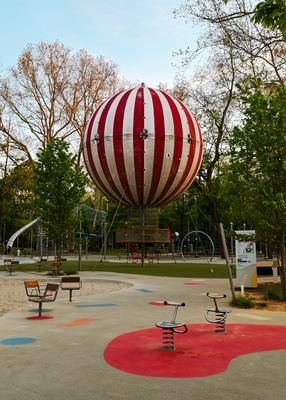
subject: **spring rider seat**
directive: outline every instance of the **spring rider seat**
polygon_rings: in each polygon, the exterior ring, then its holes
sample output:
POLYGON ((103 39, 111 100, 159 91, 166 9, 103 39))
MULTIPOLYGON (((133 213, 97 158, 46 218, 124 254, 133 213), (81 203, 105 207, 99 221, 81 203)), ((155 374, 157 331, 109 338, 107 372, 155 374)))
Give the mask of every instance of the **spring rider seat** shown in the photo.
POLYGON ((207 309, 205 316, 206 320, 211 323, 216 324, 215 331, 216 332, 224 332, 226 331, 225 322, 228 315, 231 311, 230 309, 226 308, 219 307, 217 303, 217 300, 222 298, 226 298, 226 296, 224 293, 223 295, 214 293, 206 293, 206 294, 209 298, 213 299, 215 307, 207 309))
POLYGON ((188 329, 185 323, 180 322, 176 322, 176 318, 179 307, 184 307, 186 303, 170 302, 165 300, 163 305, 173 306, 175 307, 173 316, 172 320, 168 321, 160 321, 155 324, 155 326, 162 329, 162 351, 175 351, 175 333, 182 334, 187 333, 188 329), (183 329, 177 329, 181 327, 183 329))

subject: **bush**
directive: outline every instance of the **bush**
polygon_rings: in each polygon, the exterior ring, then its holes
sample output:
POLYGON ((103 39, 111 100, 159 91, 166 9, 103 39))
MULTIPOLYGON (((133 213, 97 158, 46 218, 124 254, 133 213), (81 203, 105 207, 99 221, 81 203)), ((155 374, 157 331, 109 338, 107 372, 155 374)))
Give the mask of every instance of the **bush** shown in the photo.
POLYGON ((282 301, 282 295, 279 289, 275 287, 271 287, 267 289, 264 296, 265 300, 271 300, 282 301))
POLYGON ((254 307, 254 305, 253 301, 249 298, 242 295, 238 295, 233 301, 232 299, 231 305, 236 307, 243 308, 247 309, 250 308, 254 307))
POLYGON ((63 269, 63 273, 67 275, 73 275, 78 273, 77 270, 77 265, 68 265, 62 264, 62 266, 61 266, 63 269))

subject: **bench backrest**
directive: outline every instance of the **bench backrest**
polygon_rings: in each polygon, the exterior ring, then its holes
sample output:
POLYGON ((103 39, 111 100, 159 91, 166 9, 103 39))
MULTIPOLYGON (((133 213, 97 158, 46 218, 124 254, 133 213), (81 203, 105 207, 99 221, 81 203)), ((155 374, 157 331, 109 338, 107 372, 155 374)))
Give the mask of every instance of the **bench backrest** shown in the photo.
POLYGON ((68 277, 62 277, 61 283, 62 282, 63 284, 63 282, 65 283, 74 282, 72 283, 76 282, 80 282, 80 277, 78 276, 74 277, 70 277, 70 276, 68 277))
POLYGON ((29 281, 24 281, 25 290, 28 297, 37 297, 41 294, 40 292, 40 288, 38 280, 27 280, 29 281))
POLYGON ((260 260, 258 261, 257 259, 256 264, 256 266, 259 267, 273 267, 273 265, 275 262, 276 261, 270 260, 271 261, 267 260, 260 260))
POLYGON ((48 298, 52 301, 54 301, 56 299, 59 288, 59 284, 49 283, 47 283, 43 296, 44 298, 48 298))
POLYGON ((61 282, 61 288, 64 289, 77 289, 81 287, 81 281, 79 276, 71 277, 73 276, 69 276, 67 277, 62 277, 61 282))

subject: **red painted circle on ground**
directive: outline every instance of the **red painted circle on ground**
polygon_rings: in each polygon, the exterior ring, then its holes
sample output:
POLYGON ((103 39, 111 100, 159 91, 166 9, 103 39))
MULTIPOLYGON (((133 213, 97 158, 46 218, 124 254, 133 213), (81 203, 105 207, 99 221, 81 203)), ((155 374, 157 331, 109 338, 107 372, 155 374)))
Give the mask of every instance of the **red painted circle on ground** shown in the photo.
POLYGON ((158 306, 166 306, 163 301, 153 301, 148 303, 151 305, 158 306))
POLYGON ((214 325, 208 324, 188 325, 189 331, 185 334, 175 336, 176 351, 172 352, 165 352, 161 350, 161 329, 153 328, 127 333, 117 337, 110 342, 104 352, 105 360, 113 367, 129 373, 147 376, 173 378, 183 378, 204 377, 220 373, 226 369, 233 358, 249 353, 265 351, 286 349, 286 326, 254 325, 229 324, 225 333, 214 333, 214 325))
POLYGON ((192 281, 190 282, 185 282, 184 285, 199 285, 203 283, 199 281, 192 281))
POLYGON ((42 317, 36 316, 31 316, 33 317, 28 317, 25 319, 32 320, 44 320, 53 319, 53 317, 49 316, 40 316, 42 317))

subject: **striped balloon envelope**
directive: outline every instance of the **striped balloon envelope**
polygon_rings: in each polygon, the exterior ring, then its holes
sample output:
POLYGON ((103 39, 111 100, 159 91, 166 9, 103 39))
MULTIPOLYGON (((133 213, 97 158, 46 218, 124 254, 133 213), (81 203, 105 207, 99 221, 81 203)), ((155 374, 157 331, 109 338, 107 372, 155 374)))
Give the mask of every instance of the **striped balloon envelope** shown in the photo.
POLYGON ((85 133, 83 143, 83 151, 85 163, 89 173, 96 186, 110 199, 134 207, 142 209, 161 206, 173 200, 182 194, 191 184, 195 178, 202 160, 202 137, 199 125, 194 116, 182 102, 161 90, 152 89, 143 85, 138 87, 118 93, 100 105, 90 120, 85 133))

